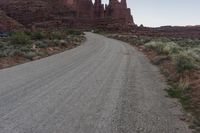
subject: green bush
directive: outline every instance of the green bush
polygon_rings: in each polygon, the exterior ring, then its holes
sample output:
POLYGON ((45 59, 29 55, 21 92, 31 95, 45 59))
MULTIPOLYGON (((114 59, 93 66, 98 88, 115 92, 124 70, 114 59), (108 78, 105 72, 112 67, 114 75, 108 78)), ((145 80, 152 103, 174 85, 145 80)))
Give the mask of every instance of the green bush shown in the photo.
POLYGON ((62 33, 58 31, 52 31, 54 32, 49 32, 48 35, 48 39, 53 40, 57 39, 58 40, 59 40, 65 37, 66 36, 62 33))
POLYGON ((146 46, 147 48, 156 50, 156 52, 158 52, 160 54, 169 54, 165 51, 168 49, 165 49, 165 44, 164 43, 159 41, 160 42, 155 41, 151 41, 151 42, 145 44, 145 48, 146 46))
POLYGON ((188 80, 184 80, 180 79, 179 82, 172 84, 166 91, 168 92, 169 96, 171 96, 173 98, 178 98, 180 101, 184 109, 186 109, 186 110, 190 108, 191 107, 191 103, 190 98, 187 94, 188 92, 191 88, 189 84, 188 80))
POLYGON ((34 43, 37 47, 42 48, 47 48, 48 46, 48 44, 42 41, 37 41, 34 43))
POLYGON ((194 68, 194 59, 187 53, 189 52, 184 51, 182 52, 181 52, 177 54, 174 56, 174 60, 176 67, 176 69, 178 73, 182 73, 188 70, 192 70, 190 69, 194 68))
POLYGON ((82 35, 83 33, 79 30, 72 29, 68 29, 67 31, 66 29, 66 34, 71 35, 82 35))
POLYGON ((3 49, 5 50, 1 50, 0 53, 0 57, 10 57, 16 55, 14 54, 21 52, 19 50, 13 49, 3 49))
POLYGON ((34 59, 32 58, 38 55, 36 53, 31 51, 32 52, 28 52, 24 54, 24 57, 30 60, 34 59))
POLYGON ((151 41, 151 38, 150 37, 142 36, 137 39, 137 43, 143 44, 142 45, 151 41))
POLYGON ((188 50, 190 55, 198 62, 200 62, 200 47, 195 47, 197 48, 192 48, 188 50))
POLYGON ((10 41, 12 45, 26 45, 30 44, 31 40, 31 39, 28 35, 23 32, 14 32, 16 33, 12 33, 10 37, 10 41))
POLYGON ((20 49, 18 50, 22 53, 26 52, 30 52, 31 50, 31 45, 26 45, 28 46, 24 46, 16 49, 20 49))
POLYGON ((102 34, 106 32, 102 29, 95 29, 93 30, 92 31, 92 32, 98 34, 102 34))
POLYGON ((167 54, 171 54, 169 55, 180 53, 178 52, 182 51, 182 49, 179 45, 174 42, 166 42, 165 45, 164 50, 167 54))
POLYGON ((54 39, 53 41, 52 39, 52 45, 50 46, 59 46, 60 42, 58 39, 54 39))
POLYGON ((179 53, 177 52, 181 51, 181 49, 176 43, 172 42, 166 42, 156 41, 152 41, 150 42, 145 44, 145 48, 146 46, 147 48, 156 50, 156 52, 160 53, 158 54, 163 54, 167 55, 179 53))
POLYGON ((31 39, 36 40, 41 40, 45 38, 45 36, 44 32, 38 31, 34 32, 31 34, 31 39))

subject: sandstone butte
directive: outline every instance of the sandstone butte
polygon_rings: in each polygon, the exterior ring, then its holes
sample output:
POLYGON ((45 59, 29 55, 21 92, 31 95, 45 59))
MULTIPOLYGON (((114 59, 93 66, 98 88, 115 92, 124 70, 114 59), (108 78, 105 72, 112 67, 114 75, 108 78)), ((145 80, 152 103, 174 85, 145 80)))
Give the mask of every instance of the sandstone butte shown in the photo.
MULTIPOLYGON (((63 26, 71 28, 90 28, 92 27, 109 29, 116 30, 127 30, 135 26, 131 12, 130 8, 128 8, 126 0, 121 0, 121 3, 117 0, 109 0, 109 5, 104 5, 101 0, 95 0, 94 4, 91 0, 0 0, 0 10, 2 10, 4 17, 6 13, 7 17, 4 18, 9 18, 9 20, 13 19, 13 23, 21 24, 26 27, 31 28, 43 28, 56 27, 63 26)), ((5 23, 8 22, 4 19, 0 19, 0 30, 3 29, 11 30, 11 23, 5 23)))

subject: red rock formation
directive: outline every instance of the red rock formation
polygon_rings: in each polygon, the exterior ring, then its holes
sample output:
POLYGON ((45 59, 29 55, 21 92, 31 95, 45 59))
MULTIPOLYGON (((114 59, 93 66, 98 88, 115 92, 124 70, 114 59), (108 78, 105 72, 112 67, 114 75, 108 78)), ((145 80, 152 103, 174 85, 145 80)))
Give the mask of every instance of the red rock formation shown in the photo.
POLYGON ((6 31, 15 30, 24 29, 23 25, 19 23, 15 20, 7 16, 4 12, 0 10, 0 31, 6 31))
POLYGON ((121 2, 120 2, 117 0, 111 0, 109 1, 109 5, 105 5, 105 9, 104 10, 104 5, 102 5, 101 0, 95 0, 95 17, 97 20, 96 22, 97 26, 103 27, 107 27, 108 28, 109 26, 122 29, 126 29, 135 25, 131 14, 130 8, 127 8, 127 4, 126 0, 121 0, 121 2), (100 19, 102 20, 99 20, 100 19))
POLYGON ((134 25, 133 19, 130 10, 127 6, 126 0, 122 0, 120 3, 118 0, 110 0, 110 3, 104 7, 104 4, 102 4, 101 0, 95 0, 95 2, 93 5, 92 0, 0 0, 0 9, 4 10, 8 16, 15 19, 26 26, 33 26, 46 27, 51 26, 63 26, 79 28, 79 27, 83 28, 90 27, 97 27, 113 29, 127 29, 134 25))

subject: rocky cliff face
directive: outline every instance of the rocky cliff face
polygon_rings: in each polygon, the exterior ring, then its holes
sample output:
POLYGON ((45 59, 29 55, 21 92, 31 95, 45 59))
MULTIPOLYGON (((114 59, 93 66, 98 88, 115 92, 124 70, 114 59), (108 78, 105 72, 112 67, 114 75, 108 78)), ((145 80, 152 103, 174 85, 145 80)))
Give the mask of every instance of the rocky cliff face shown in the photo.
POLYGON ((39 22, 44 21, 48 19, 49 19, 52 8, 48 2, 44 0, 9 0, 6 2, 2 2, 4 3, 0 4, 1 9, 5 11, 7 15, 15 19, 25 25, 28 25, 33 23, 34 22, 39 22))
POLYGON ((22 24, 21 24, 15 20, 9 17, 5 14, 6 13, 1 10, 0 11, 0 31, 5 31, 14 30, 23 29, 24 28, 22 24))
POLYGON ((27 27, 38 26, 42 27, 55 26, 65 26, 78 28, 81 27, 104 27, 106 28, 111 27, 120 28, 118 27, 126 28, 131 25, 134 25, 133 19, 129 8, 127 8, 126 0, 122 0, 120 3, 118 0, 110 0, 110 3, 104 9, 104 5, 101 2, 101 0, 96 0, 94 5, 91 0, 0 0, 0 9, 4 11, 10 17, 16 20, 21 23, 27 27))

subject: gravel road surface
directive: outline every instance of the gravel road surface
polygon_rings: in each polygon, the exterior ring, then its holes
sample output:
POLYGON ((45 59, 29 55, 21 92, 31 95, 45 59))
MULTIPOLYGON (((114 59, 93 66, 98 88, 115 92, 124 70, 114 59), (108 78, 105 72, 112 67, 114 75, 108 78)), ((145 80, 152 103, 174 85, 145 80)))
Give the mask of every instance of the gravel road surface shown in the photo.
POLYGON ((155 66, 151 65, 144 55, 137 51, 132 47, 125 43, 94 34, 90 33, 86 33, 87 41, 82 45, 76 48, 50 57, 9 68, 0 70, 0 133, 189 133, 187 126, 184 122, 180 121, 178 117, 182 114, 176 102, 166 97, 166 92, 164 91, 166 84, 163 79, 158 70, 155 66))

